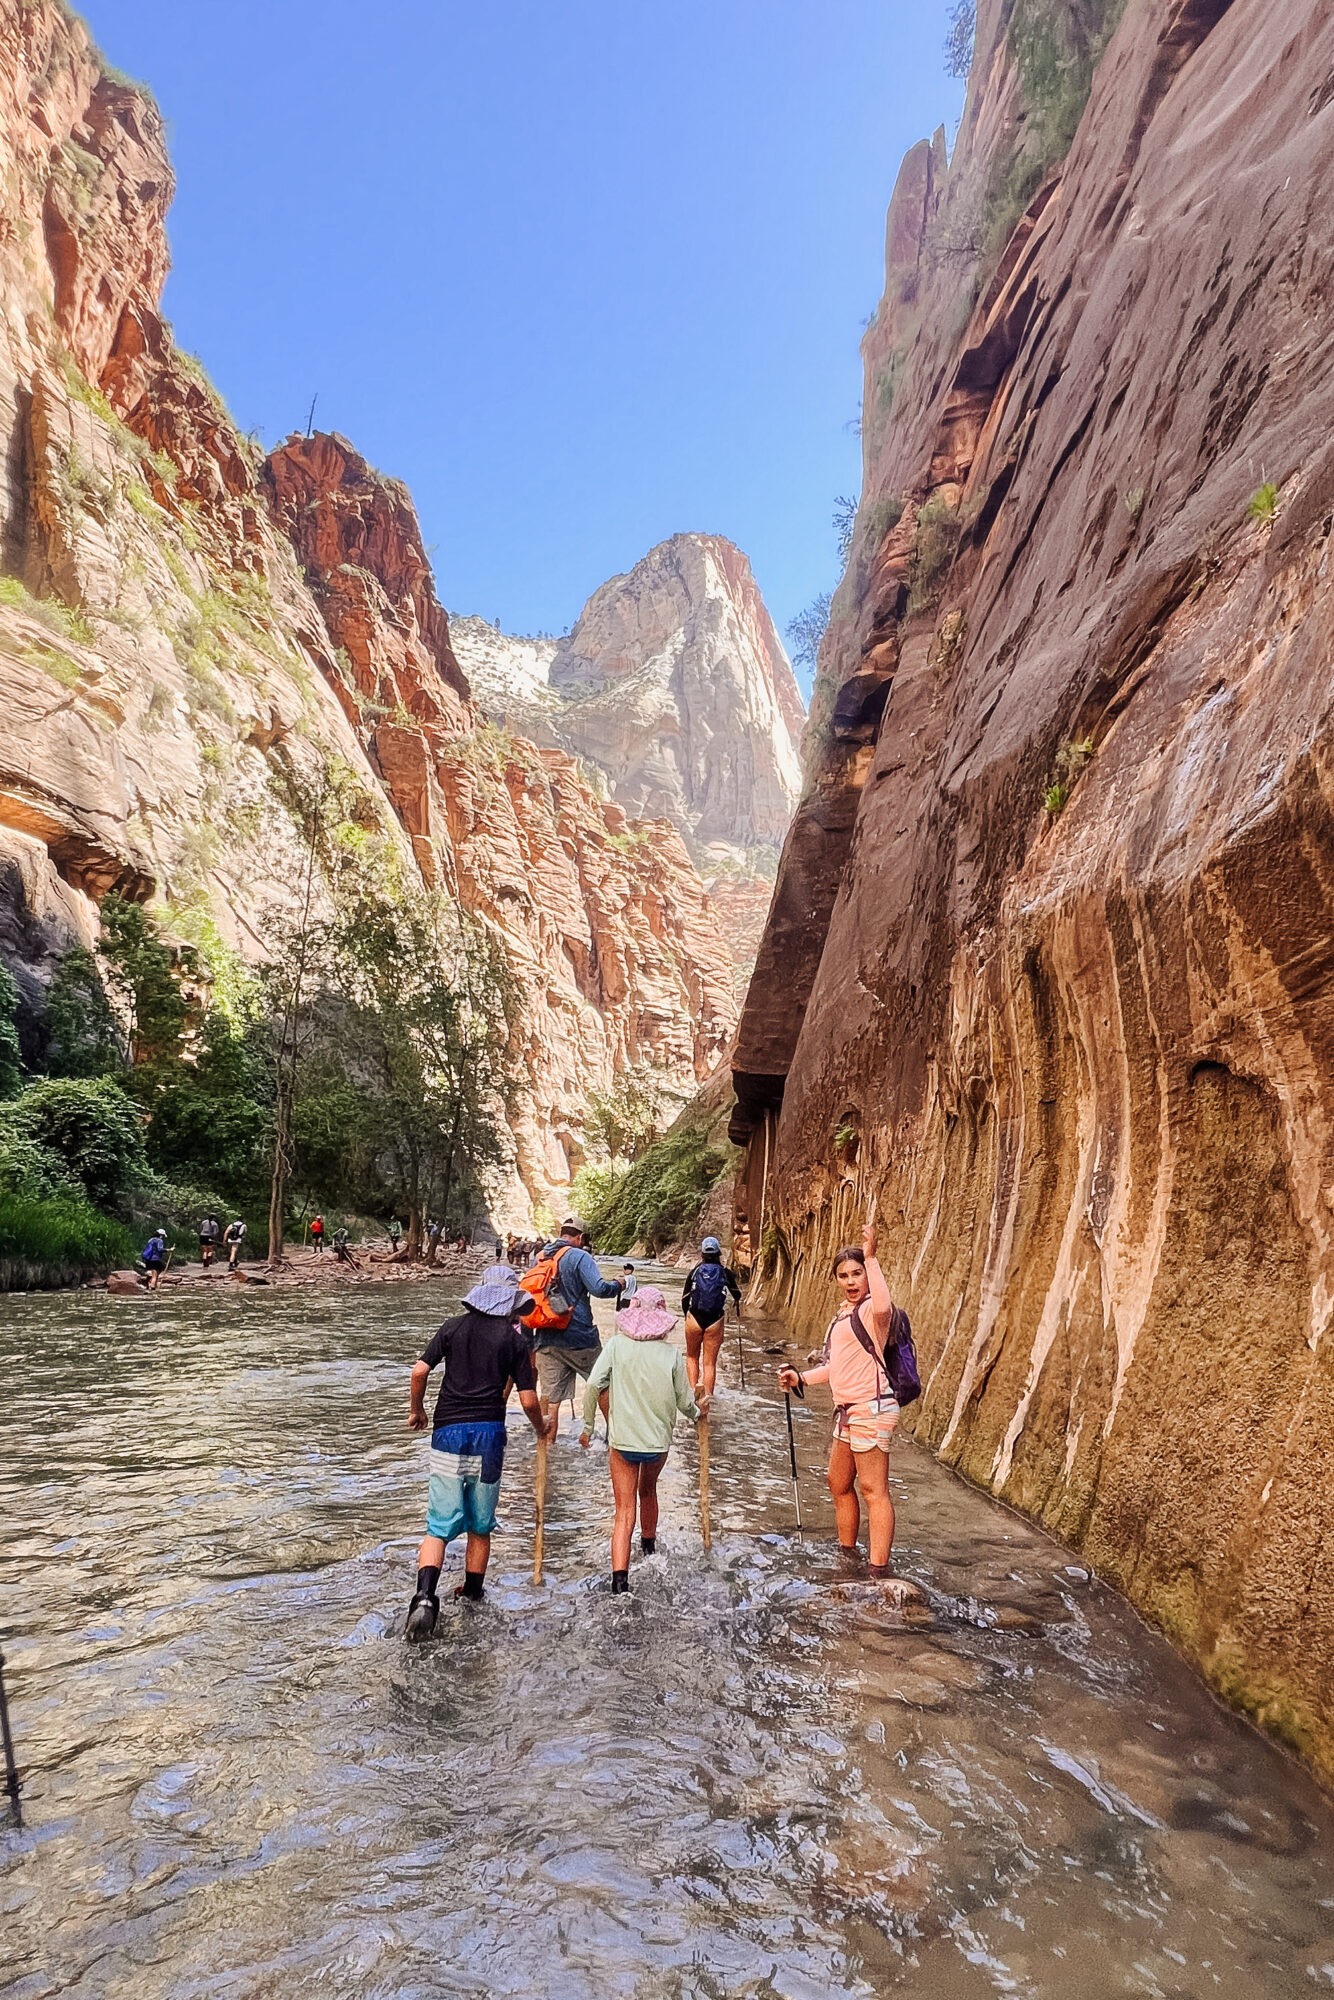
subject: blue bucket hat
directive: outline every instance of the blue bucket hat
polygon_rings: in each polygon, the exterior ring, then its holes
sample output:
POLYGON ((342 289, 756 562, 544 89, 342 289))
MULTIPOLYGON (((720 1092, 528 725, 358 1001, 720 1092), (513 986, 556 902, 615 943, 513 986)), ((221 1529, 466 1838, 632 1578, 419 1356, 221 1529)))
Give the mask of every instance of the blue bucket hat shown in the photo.
POLYGON ((529 1303, 528 1295, 520 1290, 519 1275, 509 1264, 499 1263, 486 1269, 477 1284, 465 1295, 463 1303, 482 1313, 497 1316, 516 1316, 520 1310, 527 1310, 529 1303), (521 1308, 515 1303, 521 1300, 525 1302, 521 1308))

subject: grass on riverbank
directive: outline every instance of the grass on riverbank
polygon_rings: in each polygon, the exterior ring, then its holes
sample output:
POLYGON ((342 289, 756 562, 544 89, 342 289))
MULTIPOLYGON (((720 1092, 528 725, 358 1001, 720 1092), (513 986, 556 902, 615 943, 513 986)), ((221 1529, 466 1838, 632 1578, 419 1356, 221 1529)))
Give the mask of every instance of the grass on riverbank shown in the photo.
POLYGON ((58 1289, 119 1267, 133 1267, 140 1246, 127 1226, 110 1219, 79 1199, 37 1199, 0 1191, 0 1291, 58 1289))

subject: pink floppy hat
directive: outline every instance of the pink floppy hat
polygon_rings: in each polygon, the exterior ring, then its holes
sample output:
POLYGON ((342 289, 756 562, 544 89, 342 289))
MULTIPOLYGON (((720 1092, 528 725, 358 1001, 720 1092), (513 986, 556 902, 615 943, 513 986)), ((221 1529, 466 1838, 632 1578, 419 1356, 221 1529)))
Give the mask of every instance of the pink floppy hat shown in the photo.
POLYGON ((667 1308, 661 1290, 653 1286, 644 1286, 636 1292, 630 1305, 617 1315, 616 1330, 631 1339, 643 1341, 661 1339, 675 1326, 677 1316, 667 1308))

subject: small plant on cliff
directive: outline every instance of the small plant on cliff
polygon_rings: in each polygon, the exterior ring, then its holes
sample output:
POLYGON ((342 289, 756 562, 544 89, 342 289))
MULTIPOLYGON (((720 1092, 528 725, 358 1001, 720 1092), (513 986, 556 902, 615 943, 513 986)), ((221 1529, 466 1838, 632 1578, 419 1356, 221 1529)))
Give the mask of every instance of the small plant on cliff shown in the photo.
POLYGON ((1057 781, 1047 785, 1044 791, 1043 800, 1044 807, 1050 819, 1057 818, 1068 802, 1070 790, 1068 783, 1057 781))
POLYGON ((786 634, 792 665, 814 673, 817 666, 819 650, 829 623, 832 597, 826 592, 819 595, 787 625, 786 634))
POLYGON ((1271 524, 1278 515, 1279 488, 1273 481, 1265 481, 1255 492, 1248 503, 1246 511, 1248 517, 1263 524, 1271 524))
POLYGON ((1123 497, 1123 504, 1132 523, 1138 523, 1144 506, 1145 498, 1145 492, 1143 486, 1136 486, 1125 493, 1123 497))
POLYGON ((929 500, 919 511, 917 518, 912 580, 906 612, 909 619, 930 609, 937 601, 958 549, 963 524, 958 507, 952 505, 942 497, 929 500))
POLYGON ((1079 740, 1063 742, 1056 753, 1055 766, 1058 778, 1071 782, 1091 759, 1094 752, 1094 744, 1091 736, 1079 740))

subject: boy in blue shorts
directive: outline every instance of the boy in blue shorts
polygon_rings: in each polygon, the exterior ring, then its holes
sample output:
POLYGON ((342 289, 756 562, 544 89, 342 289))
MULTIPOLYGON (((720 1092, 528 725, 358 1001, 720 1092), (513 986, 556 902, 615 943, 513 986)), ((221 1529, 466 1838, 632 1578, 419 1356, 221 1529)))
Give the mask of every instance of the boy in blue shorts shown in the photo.
POLYGON ((409 1607, 405 1636, 414 1643, 430 1637, 439 1613, 437 1587, 447 1542, 466 1532, 465 1580, 454 1595, 473 1601, 481 1600, 499 1491, 505 1443, 505 1405, 512 1386, 538 1437, 554 1437, 557 1418, 544 1419, 536 1389, 529 1339, 518 1318, 533 1302, 518 1289, 518 1276, 509 1265, 492 1266, 464 1300, 464 1312, 442 1325, 412 1369, 408 1428, 426 1429, 425 1390, 431 1370, 443 1361, 445 1370, 434 1413, 426 1536, 420 1546, 416 1590, 409 1607))

